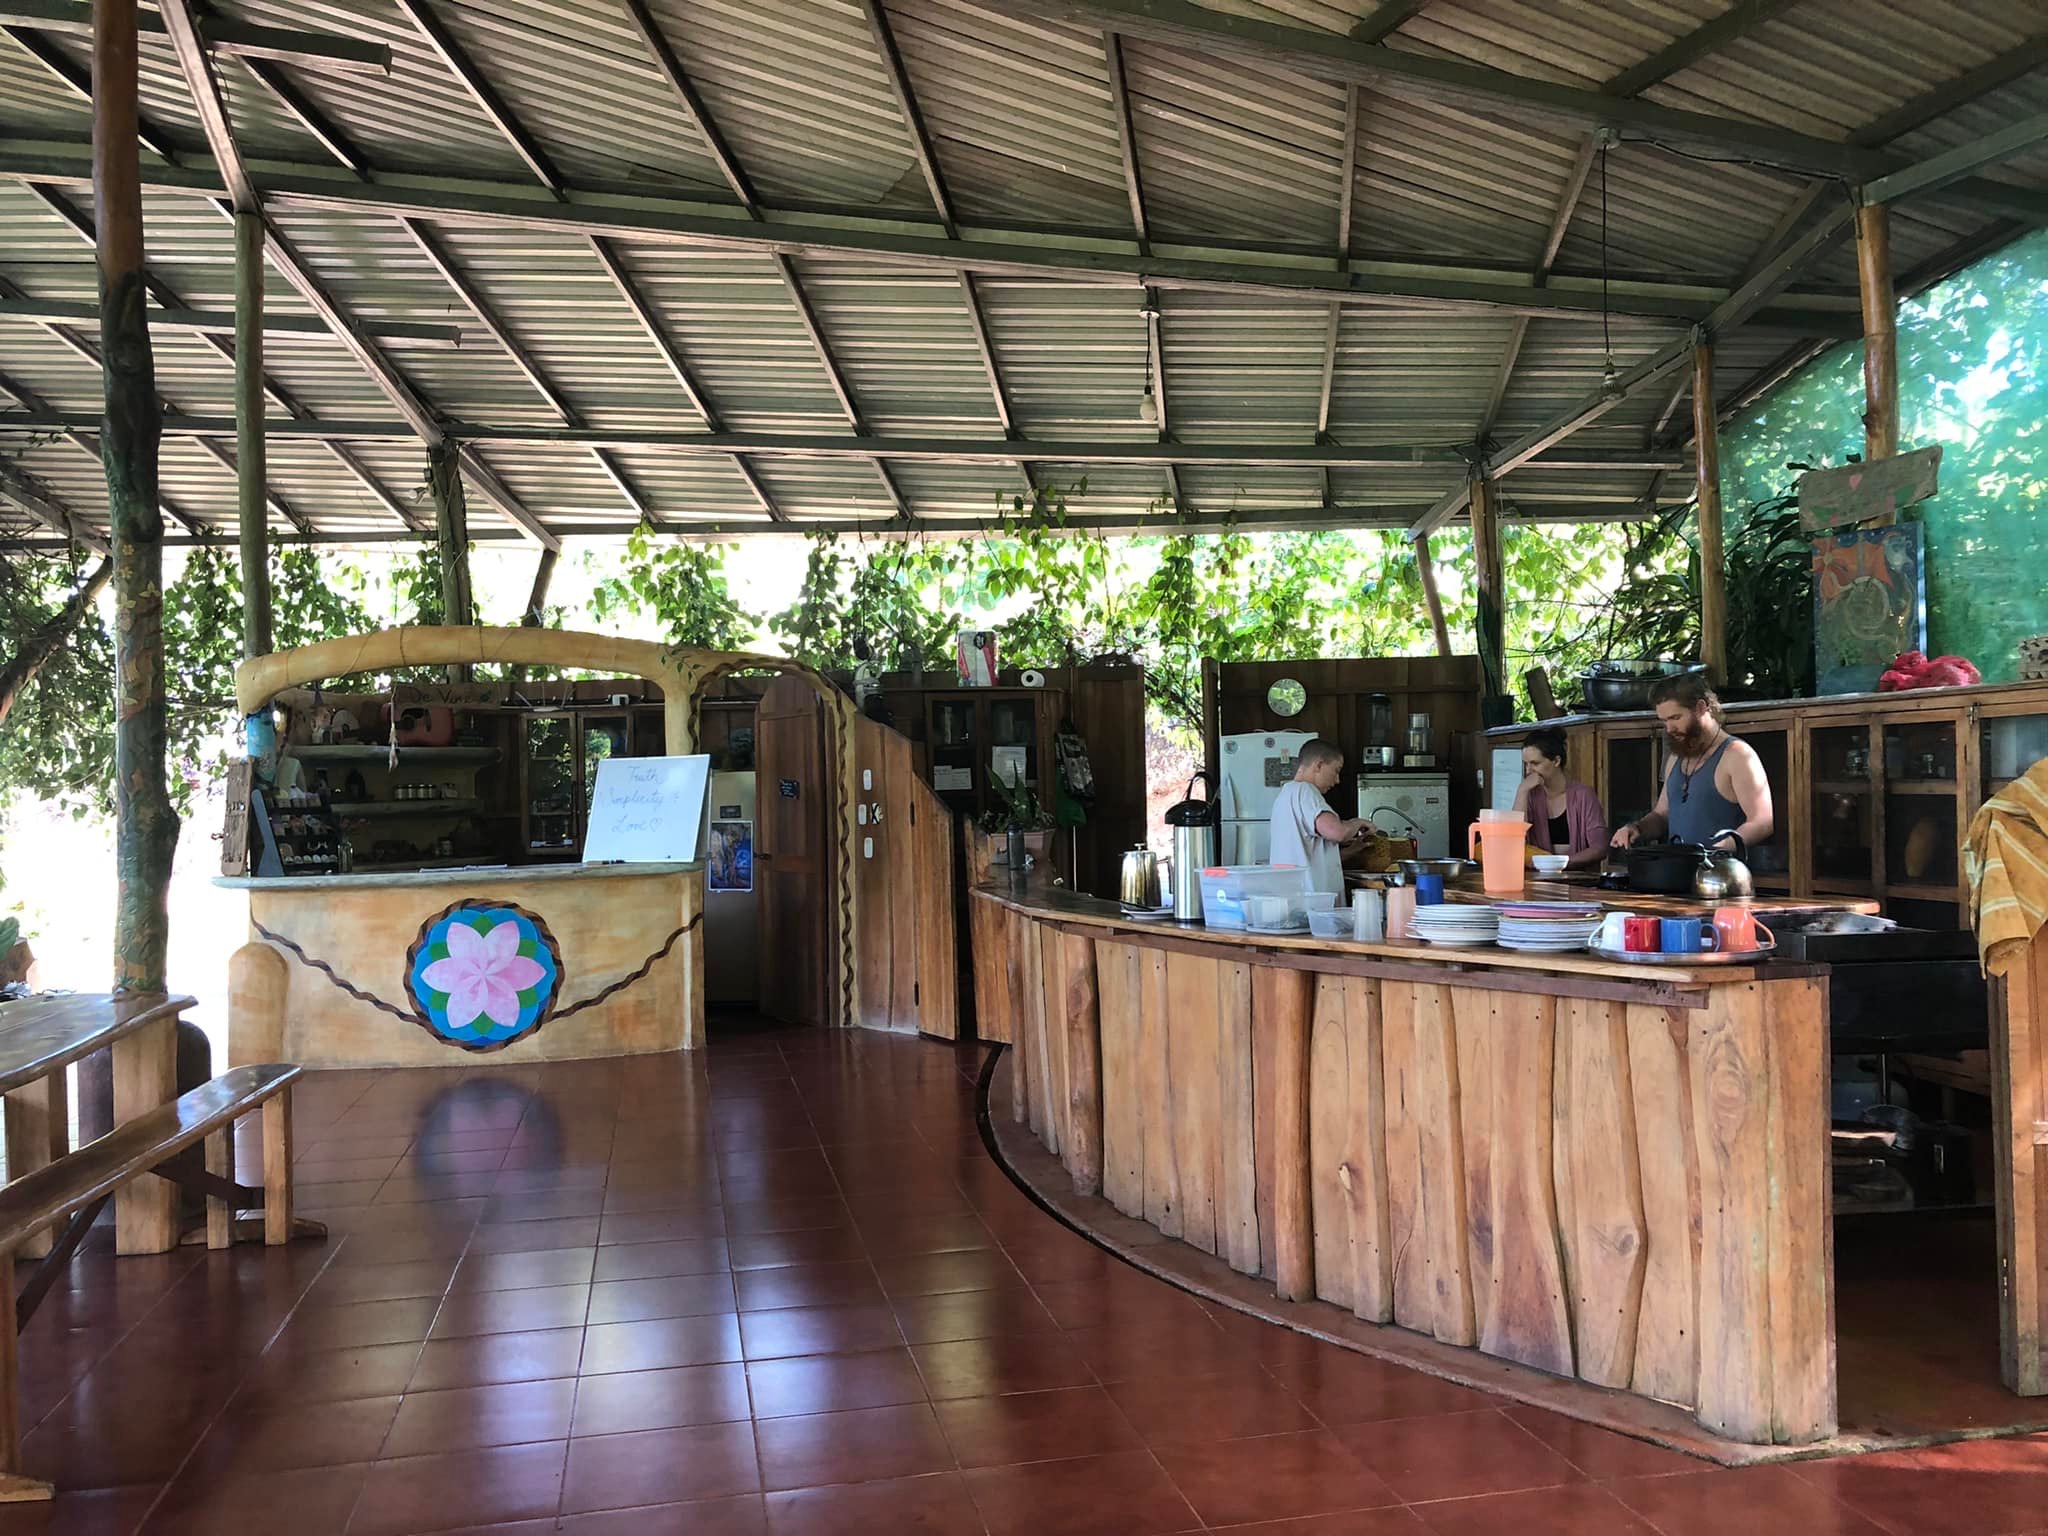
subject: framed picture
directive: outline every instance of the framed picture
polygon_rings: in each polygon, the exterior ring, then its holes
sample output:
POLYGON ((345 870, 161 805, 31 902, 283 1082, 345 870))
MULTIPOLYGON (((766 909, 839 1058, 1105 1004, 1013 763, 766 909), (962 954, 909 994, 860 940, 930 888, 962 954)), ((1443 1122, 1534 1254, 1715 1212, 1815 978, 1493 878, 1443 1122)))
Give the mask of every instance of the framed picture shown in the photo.
POLYGON ((745 820, 716 820, 710 823, 707 866, 707 890, 746 892, 753 890, 752 861, 752 822, 745 820))
POLYGON ((1823 535, 1813 541, 1816 690, 1820 695, 1874 692, 1883 671, 1901 652, 1926 650, 1926 622, 1923 527, 1917 523, 1823 535))

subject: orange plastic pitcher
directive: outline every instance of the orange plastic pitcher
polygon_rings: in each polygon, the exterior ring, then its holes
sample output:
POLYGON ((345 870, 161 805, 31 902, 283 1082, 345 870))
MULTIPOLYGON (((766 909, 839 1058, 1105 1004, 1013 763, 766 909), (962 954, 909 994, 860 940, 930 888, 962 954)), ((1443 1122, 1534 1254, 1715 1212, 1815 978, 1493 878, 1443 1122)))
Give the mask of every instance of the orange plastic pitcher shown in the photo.
POLYGON ((1490 895, 1517 895, 1524 890, 1524 860, 1529 822, 1519 819, 1475 822, 1469 828, 1468 853, 1481 861, 1483 888, 1490 895))

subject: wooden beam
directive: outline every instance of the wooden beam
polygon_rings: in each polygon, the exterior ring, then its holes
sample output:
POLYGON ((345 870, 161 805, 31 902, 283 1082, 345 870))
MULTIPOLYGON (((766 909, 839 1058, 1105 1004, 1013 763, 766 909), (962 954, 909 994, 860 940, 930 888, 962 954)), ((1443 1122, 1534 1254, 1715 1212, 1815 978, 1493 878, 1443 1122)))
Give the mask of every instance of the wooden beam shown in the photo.
POLYGON ((1938 190, 1972 176, 1978 170, 2010 158, 2048 139, 2048 112, 2039 112, 1989 134, 1977 136, 1958 146, 1865 182, 1858 191, 1865 204, 1887 203, 1938 190))
MULTIPOLYGON (((52 321, 78 325, 97 325, 98 307, 92 303, 25 297, 0 300, 0 319, 52 321)), ((232 311, 152 308, 148 317, 153 328, 225 335, 233 335, 238 321, 232 311)), ((368 321, 364 331, 383 340, 403 340, 415 345, 452 348, 458 346, 462 335, 458 328, 428 323, 399 321, 368 321)), ((273 314, 265 316, 264 331, 274 334, 327 336, 331 332, 318 319, 306 316, 273 314)), ((151 288, 157 280, 151 273, 151 288)))
MULTIPOLYGON (((266 436, 263 430, 263 318, 265 271, 263 222, 260 213, 250 210, 235 214, 235 292, 237 325, 234 356, 240 562, 242 579, 244 659, 265 655, 273 649, 272 612, 266 508, 266 436)), ((183 0, 168 0, 173 9, 183 0)))
MULTIPOLYGON (((831 388, 855 434, 865 437, 867 429, 850 386, 829 344, 813 307, 790 258, 782 253, 773 253, 770 259, 782 281, 831 388)), ((883 460, 871 457, 873 467, 890 501, 900 515, 908 517, 912 514, 883 460)))
POLYGON ((428 448, 427 480, 435 510, 436 542, 441 565, 442 624, 467 628, 475 623, 469 564, 469 538, 463 482, 454 448, 445 442, 428 448))
POLYGON ((1430 0, 1382 0, 1382 2, 1351 28, 1349 35, 1353 41, 1363 44, 1377 44, 1396 31, 1428 4, 1430 0))
MULTIPOLYGON (((81 68, 61 49, 41 33, 23 26, 7 25, 0 28, 19 46, 78 99, 90 105, 92 98, 92 84, 89 70, 81 68)), ((138 112, 137 131, 139 141, 154 154, 167 162, 174 162, 177 157, 175 149, 160 126, 138 112)))
POLYGON ((268 90, 305 131, 342 165, 360 177, 368 175, 366 162, 351 140, 276 63, 258 59, 244 59, 244 66, 257 81, 268 90))
POLYGON ((1426 533, 1415 536, 1412 542, 1422 591, 1436 646, 1436 653, 1441 658, 1449 658, 1453 653, 1443 607, 1437 586, 1430 546, 1430 536, 1426 533))
POLYGON ((1799 4, 1801 0, 1740 0, 1716 16, 1709 19, 1634 66, 1609 79, 1602 87, 1604 93, 1620 97, 1633 97, 1735 41, 1770 20, 1799 4))
MULTIPOLYGON (((334 72, 389 74, 390 52, 387 46, 355 38, 282 29, 252 24, 217 15, 207 15, 200 20, 200 38, 209 49, 246 58, 278 60, 334 72)), ((82 0, 0 0, 0 24, 88 38, 92 30, 92 6, 82 0)), ((138 11, 138 33, 163 37, 168 27, 157 13, 138 11)))
POLYGON ((1483 698, 1500 698, 1508 692, 1504 642, 1504 564, 1495 488, 1486 478, 1475 474, 1469 487, 1470 521, 1475 557, 1476 646, 1481 665, 1483 698))
POLYGON ((213 157, 225 181, 232 206, 239 212, 254 211, 259 202, 234 137, 226 102, 213 75, 211 58, 199 35, 197 20, 187 0, 159 0, 161 16, 213 157))
POLYGON ((539 627, 543 621, 547 596, 559 558, 558 551, 542 550, 539 555, 536 572, 520 622, 523 627, 539 627))
POLYGON ((904 62, 880 0, 861 0, 861 4, 900 112, 909 131, 913 156, 919 167, 944 232, 951 238, 957 233, 955 215, 932 142, 914 94, 904 62))
MULTIPOLYGON (((719 417, 673 339, 625 266, 622 257, 609 241, 592 236, 587 244, 670 371, 692 408, 704 419, 708 431, 715 433, 721 430, 719 417)), ((779 521, 785 516, 769 495, 758 474, 742 453, 732 452, 731 462, 758 503, 771 519, 779 521)))
POLYGON ((69 542, 77 542, 99 554, 106 555, 108 547, 59 496, 10 459, 0 457, 0 497, 15 504, 37 521, 69 542))
POLYGON ((655 61, 656 66, 681 108, 695 125, 720 173, 751 217, 760 218, 757 194, 731 146, 724 137, 660 25, 643 0, 623 0, 629 16, 655 61))
MULTIPOLYGON (((99 217, 98 253, 105 416, 102 449, 108 487, 115 600, 115 792, 117 879, 113 967, 116 993, 165 993, 169 926, 167 896, 179 825, 166 786, 166 711, 163 636, 162 519, 157 500, 159 426, 144 290, 145 250, 137 132, 139 82, 135 0, 93 0, 94 194, 99 217)), ((97 1119, 97 1105, 81 1105, 88 1125, 97 1119)))
POLYGON ((1704 342, 1695 347, 1692 372, 1695 427, 1698 553, 1700 582, 1701 659, 1715 688, 1728 682, 1726 570, 1714 377, 1713 345, 1704 342))
POLYGON ((1364 44, 1342 35, 1204 7, 1187 0, 1017 0, 1015 8, 1101 29, 1189 48, 1221 59, 1259 59, 1305 75, 1342 84, 1393 85, 1429 97, 1480 103, 1524 123, 1532 116, 1632 131, 1643 137, 1770 158, 1775 164, 1861 180, 1888 169, 1883 156, 1820 138, 1788 132, 1766 124, 1610 97, 1595 91, 1471 63, 1446 54, 1424 53, 1364 44))
POLYGON ((1896 321, 1897 303, 1891 272, 1888 209, 1867 204, 1856 211, 1857 251, 1865 340, 1864 369, 1865 397, 1865 459, 1874 461, 1895 456, 1898 450, 1899 416, 1896 321))
POLYGON ((1140 177, 1135 137, 1135 127, 1129 101, 1120 38, 1113 30, 1104 35, 1105 56, 1122 167, 1133 226, 1141 255, 1149 250, 1149 227, 1140 177))
MULTIPOLYGON (((328 167, 267 166, 254 174, 266 203, 418 217, 434 222, 533 229, 690 246, 794 255, 861 255, 988 274, 1126 277, 1150 286, 1386 307, 1481 311, 1596 323, 1603 309, 1598 280, 1554 280, 1540 288, 1487 267, 1443 262, 1408 264, 1354 262, 1341 271, 1333 259, 1242 247, 1165 255, 1116 248, 1116 243, 1045 230, 1020 238, 945 238, 899 219, 820 222, 802 213, 766 210, 766 223, 680 199, 638 195, 629 205, 588 200, 596 195, 573 189, 568 202, 536 198, 526 184, 438 177, 433 187, 335 178, 328 167)), ((1612 282, 1608 313, 1692 322, 1706 318, 1716 293, 1697 284, 1629 279, 1612 282)), ((82 185, 89 169, 73 147, 41 145, 19 150, 0 149, 0 176, 47 185, 82 185)), ((1853 325, 1853 295, 1843 292, 1783 299, 1756 314, 1757 323, 1799 328, 1853 325)), ((174 195, 219 197, 218 180, 202 170, 166 166, 149 169, 147 187, 174 195)), ((2041 193, 2036 221, 2048 223, 2048 193, 2041 193)))
POLYGON ((512 147, 542 185, 561 198, 566 184, 542 146, 527 130, 467 54, 453 34, 425 0, 393 0, 397 7, 416 27, 483 114, 512 147))
POLYGON ((1895 107, 1851 135, 1851 142, 1873 148, 1888 144, 2019 79, 2048 63, 2048 32, 2036 32, 2019 45, 2003 51, 1978 66, 1941 83, 1895 107))

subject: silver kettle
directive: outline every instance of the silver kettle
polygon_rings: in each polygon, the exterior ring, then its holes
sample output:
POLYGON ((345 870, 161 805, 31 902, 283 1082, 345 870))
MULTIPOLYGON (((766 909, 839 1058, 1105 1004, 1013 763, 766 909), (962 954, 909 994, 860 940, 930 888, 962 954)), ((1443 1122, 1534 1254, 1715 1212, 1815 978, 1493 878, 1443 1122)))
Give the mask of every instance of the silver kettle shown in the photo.
POLYGON ((1748 899, 1754 896, 1753 878, 1745 858, 1747 848, 1739 834, 1731 828, 1712 835, 1693 879, 1693 895, 1704 902, 1717 902, 1748 899), (1724 838, 1733 838, 1736 852, 1730 853, 1717 850, 1712 846, 1724 838))
POLYGON ((1137 847, 1126 852, 1122 857, 1120 880, 1120 903, 1127 909, 1156 912, 1161 906, 1161 889, 1157 856, 1149 848, 1137 847))

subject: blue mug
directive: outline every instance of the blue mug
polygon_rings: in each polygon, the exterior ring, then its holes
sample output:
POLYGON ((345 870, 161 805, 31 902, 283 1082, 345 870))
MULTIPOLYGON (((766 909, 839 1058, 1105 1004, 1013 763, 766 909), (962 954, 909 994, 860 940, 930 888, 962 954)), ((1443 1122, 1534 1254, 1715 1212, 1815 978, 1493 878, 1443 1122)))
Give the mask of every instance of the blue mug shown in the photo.
POLYGON ((1414 882, 1417 906, 1442 904, 1444 899, 1444 876, 1437 874, 1423 873, 1417 875, 1414 882))
POLYGON ((1694 954, 1719 951, 1721 944, 1720 934, 1714 927, 1698 918, 1667 918, 1662 918, 1660 928, 1661 946, 1662 952, 1676 954, 1694 954))

